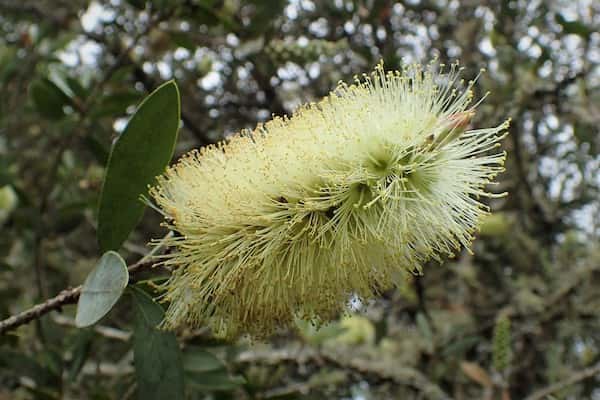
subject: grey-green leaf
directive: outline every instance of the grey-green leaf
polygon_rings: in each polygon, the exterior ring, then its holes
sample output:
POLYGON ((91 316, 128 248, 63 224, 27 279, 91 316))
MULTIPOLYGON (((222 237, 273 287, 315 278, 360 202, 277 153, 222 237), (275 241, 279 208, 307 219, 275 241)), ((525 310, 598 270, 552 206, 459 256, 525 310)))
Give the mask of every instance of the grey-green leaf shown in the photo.
POLYGON ((426 345, 427 351, 431 353, 434 348, 434 337, 429 322, 426 317, 423 313, 417 313, 416 320, 417 326, 419 330, 426 345))
POLYGON ((221 360, 211 353, 196 346, 186 346, 183 358, 184 368, 186 372, 195 373, 200 373, 218 370, 226 370, 226 367, 221 360))
POLYGON ((242 376, 231 376, 224 363, 213 354, 196 346, 187 346, 183 355, 183 362, 187 386, 190 390, 203 392, 212 391, 226 391, 233 390, 246 382, 242 376))
POLYGON ((181 353, 174 334, 157 328, 164 315, 162 308, 156 303, 142 290, 133 286, 131 290, 135 306, 135 324, 133 342, 134 359, 139 399, 148 400, 184 400, 184 374, 181 353))
POLYGON ((228 391, 233 390, 246 383, 245 379, 240 376, 231 376, 227 370, 217 370, 215 371, 211 371, 195 374, 186 372, 186 378, 189 386, 192 390, 203 391, 228 391))
POLYGON ((155 177, 163 172, 171 159, 176 141, 180 118, 180 102, 178 89, 174 81, 169 81, 158 88, 143 101, 112 148, 109 158, 100 199, 98 218, 98 238, 100 246, 103 251, 118 249, 142 218, 144 207, 140 197, 147 194, 148 186, 155 182, 155 177))
POLYGON ((129 278, 128 270, 126 264, 119 254, 113 251, 109 251, 103 255, 96 266, 87 277, 83 285, 78 303, 75 322, 78 327, 86 327, 92 325, 98 321, 111 310, 122 294, 128 282, 129 278))

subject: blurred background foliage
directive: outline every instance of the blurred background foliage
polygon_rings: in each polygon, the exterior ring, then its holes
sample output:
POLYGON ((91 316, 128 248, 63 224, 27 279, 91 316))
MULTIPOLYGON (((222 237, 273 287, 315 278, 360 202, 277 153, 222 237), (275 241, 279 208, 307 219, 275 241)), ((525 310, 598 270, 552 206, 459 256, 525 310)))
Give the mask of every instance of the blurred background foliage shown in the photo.
MULTIPOLYGON (((423 276, 413 277, 371 304, 353 301, 352 312, 318 331, 299 321, 297 332, 284 332, 265 343, 221 343, 204 330, 178 332, 178 345, 183 348, 186 398, 195 399, 600 399, 600 177, 600 2, 593 0, 374 0, 356 1, 120 0, 104 1, 60 0, 0 0, 0 314, 3 318, 58 293, 64 287, 80 285, 100 255, 95 236, 97 199, 110 146, 141 99, 165 80, 175 78, 181 91, 183 124, 175 155, 217 141, 276 115, 289 114, 300 104, 323 97, 340 81, 368 71, 382 58, 389 70, 410 62, 461 60, 467 80, 486 68, 478 83, 479 96, 492 92, 478 110, 474 126, 499 125, 508 115, 513 121, 504 145, 509 154, 506 171, 492 190, 510 195, 490 202, 495 214, 486 220, 470 255, 466 250, 454 260, 427 265, 423 276)), ((0 338, 0 399, 129 399, 144 391, 134 374, 132 342, 134 319, 130 297, 126 295, 101 323, 90 329, 75 329, 72 305, 0 338)), ((120 253, 131 263, 148 251, 147 240, 164 235, 155 212, 149 212, 120 253)))

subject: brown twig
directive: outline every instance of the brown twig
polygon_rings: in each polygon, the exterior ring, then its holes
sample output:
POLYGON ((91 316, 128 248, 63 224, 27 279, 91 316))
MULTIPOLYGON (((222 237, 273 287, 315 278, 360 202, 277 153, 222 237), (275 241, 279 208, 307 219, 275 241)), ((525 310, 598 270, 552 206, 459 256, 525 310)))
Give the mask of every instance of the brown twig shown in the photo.
MULTIPOLYGON (((32 321, 37 320, 44 315, 52 311, 59 310, 65 305, 73 304, 77 303, 82 289, 81 285, 74 288, 63 290, 56 296, 41 303, 36 305, 29 309, 0 321, 0 336, 7 332, 32 321)), ((149 253, 133 264, 128 267, 128 271, 130 276, 130 283, 134 282, 133 275, 147 268, 153 264, 153 257, 163 246, 166 240, 170 238, 174 233, 170 232, 162 238, 149 253)))
POLYGON ((577 372, 565 379, 557 382, 546 387, 538 390, 529 395, 525 400, 541 400, 554 393, 567 387, 594 376, 600 374, 600 362, 596 365, 577 372))
MULTIPOLYGON (((118 329, 112 327, 99 325, 95 325, 93 328, 94 332, 105 338, 124 342, 128 342, 132 336, 132 332, 118 329)), ((58 325, 69 327, 73 328, 77 326, 74 318, 71 318, 60 314, 56 314, 52 316, 52 321, 58 325)))
POLYGON ((76 288, 63 290, 56 296, 25 311, 1 321, 0 322, 0 334, 4 334, 8 331, 37 319, 51 311, 60 309, 65 305, 77 302, 81 291, 81 286, 76 287, 76 288))
MULTIPOLYGON (((77 303, 81 293, 82 285, 73 288, 63 290, 56 296, 41 303, 36 305, 31 308, 20 313, 0 321, 0 336, 11 330, 35 320, 52 311, 56 310, 60 310, 63 306, 77 303)), ((153 264, 145 258, 132 265, 128 269, 130 274, 138 272, 144 268, 153 264)))

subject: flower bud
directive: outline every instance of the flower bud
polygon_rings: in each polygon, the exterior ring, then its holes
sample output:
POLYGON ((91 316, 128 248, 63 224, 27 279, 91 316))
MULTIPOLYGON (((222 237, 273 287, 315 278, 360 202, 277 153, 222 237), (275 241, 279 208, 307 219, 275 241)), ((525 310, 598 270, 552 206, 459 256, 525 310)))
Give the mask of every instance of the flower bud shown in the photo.
POLYGON ((459 112, 455 114, 449 115, 440 133, 436 135, 432 145, 435 147, 442 146, 460 137, 466 130, 475 114, 475 110, 469 110, 467 111, 459 112))

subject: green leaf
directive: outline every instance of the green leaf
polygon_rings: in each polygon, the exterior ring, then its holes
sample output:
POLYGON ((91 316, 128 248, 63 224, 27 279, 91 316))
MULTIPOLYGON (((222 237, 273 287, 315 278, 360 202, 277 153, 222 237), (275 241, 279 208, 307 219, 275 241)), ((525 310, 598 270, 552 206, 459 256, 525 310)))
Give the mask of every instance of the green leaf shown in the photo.
POLYGON ((168 33, 171 39, 177 46, 185 48, 194 51, 197 46, 197 44, 193 37, 187 32, 181 31, 176 31, 168 33))
POLYGON ((69 349, 72 354, 72 358, 68 370, 68 377, 69 381, 75 381, 81 370, 85 362, 91 353, 92 346, 92 342, 95 336, 94 330, 90 328, 91 329, 82 329, 75 331, 77 332, 73 343, 69 349))
POLYGON ((94 109, 91 113, 92 118, 99 118, 107 116, 111 116, 113 117, 117 114, 124 114, 129 106, 138 102, 143 94, 135 90, 130 90, 128 91, 123 91, 107 95, 101 99, 99 104, 94 109))
POLYGON ((32 82, 29 88, 29 94, 37 111, 43 116, 49 119, 57 120, 61 118, 65 115, 63 108, 65 105, 69 104, 69 98, 56 84, 45 78, 41 79, 38 79, 32 82))
POLYGON ((216 371, 209 371, 198 374, 191 374, 186 372, 187 383, 191 389, 201 391, 226 391, 233 390, 246 383, 245 379, 240 376, 231 376, 227 370, 218 370, 216 371))
POLYGON ((86 147, 94 157, 98 163, 102 165, 106 165, 109 155, 109 146, 102 141, 94 132, 89 134, 85 136, 83 142, 86 147))
POLYGON ((226 30, 235 32, 240 31, 241 27, 234 19, 232 15, 234 11, 231 7, 227 7, 225 2, 218 0, 201 0, 194 2, 194 5, 190 9, 191 12, 190 17, 198 24, 205 25, 211 27, 219 25, 226 30))
POLYGON ((0 84, 9 81, 15 74, 19 70, 19 66, 21 62, 22 62, 20 58, 16 56, 17 51, 17 47, 8 47, 2 46, 0 49, 0 84))
POLYGON ((427 349, 426 349, 428 353, 432 353, 434 349, 434 337, 429 322, 426 317, 423 313, 419 312, 416 317, 416 321, 417 327, 426 345, 427 349))
POLYGON ((88 94, 88 90, 87 88, 83 86, 81 82, 75 78, 66 75, 65 80, 68 86, 74 95, 79 98, 84 99, 86 98, 88 94))
POLYGON ((317 327, 312 323, 306 320, 297 318, 295 321, 296 326, 303 339, 308 343, 312 345, 319 345, 328 340, 334 339, 346 332, 348 328, 341 325, 340 323, 334 322, 317 327))
POLYGON ((134 359, 139 399, 148 400, 180 400, 184 399, 184 377, 181 353, 174 334, 160 330, 156 327, 163 320, 164 313, 161 307, 151 299, 149 295, 137 287, 131 287, 131 292, 133 296, 135 307, 135 324, 133 342, 134 359))
POLYGON ((126 0, 129 4, 138 9, 143 10, 147 7, 150 6, 154 11, 159 10, 165 9, 167 7, 176 5, 179 1, 167 0, 126 0))
POLYGON ((258 1, 254 0, 250 2, 254 7, 255 12, 250 21, 250 25, 247 27, 247 31, 255 36, 263 33, 272 28, 272 21, 278 17, 282 12, 287 3, 285 0, 270 0, 266 1, 262 0, 258 1))
POLYGON ((140 10, 143 10, 146 4, 146 1, 142 0, 126 0, 127 2, 128 3, 134 7, 140 10))
POLYGON ((87 97, 88 92, 76 78, 71 77, 61 64, 53 64, 50 68, 47 78, 63 92, 72 101, 77 99, 82 100, 87 97))
POLYGON ((450 357, 456 359, 463 357, 466 353, 468 351, 484 340, 478 336, 463 336, 459 336, 446 346, 443 349, 441 354, 445 357, 450 357))
POLYGON ((226 368, 221 360, 211 353, 196 346, 189 346, 184 349, 183 364, 186 372, 195 373, 200 373, 218 370, 226 368))
POLYGON ((245 378, 238 376, 231 376, 225 365, 221 360, 211 353, 197 346, 187 346, 183 354, 183 366, 185 373, 187 387, 192 390, 204 392, 211 391, 227 391, 235 389, 245 383, 245 378))
POLYGON ((39 384, 44 384, 52 382, 55 378, 49 369, 45 368, 38 360, 13 348, 8 347, 0 348, 0 371, 7 376, 13 375, 16 376, 27 376, 39 384))
POLYGON ((169 81, 158 88, 143 101, 112 148, 109 158, 99 205, 98 226, 98 239, 102 251, 118 249, 141 219, 144 211, 144 205, 139 197, 147 194, 148 186, 154 182, 156 176, 162 173, 172 157, 180 120, 180 105, 178 89, 174 81, 169 81))
POLYGON ((86 279, 83 285, 78 303, 75 322, 77 327, 86 327, 92 325, 98 321, 111 310, 120 297, 128 282, 129 278, 128 270, 124 261, 119 254, 113 251, 109 251, 103 255, 97 265, 91 272, 86 279))

